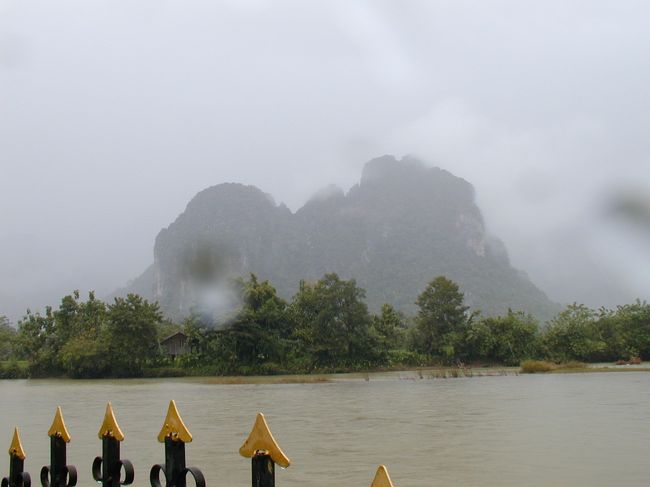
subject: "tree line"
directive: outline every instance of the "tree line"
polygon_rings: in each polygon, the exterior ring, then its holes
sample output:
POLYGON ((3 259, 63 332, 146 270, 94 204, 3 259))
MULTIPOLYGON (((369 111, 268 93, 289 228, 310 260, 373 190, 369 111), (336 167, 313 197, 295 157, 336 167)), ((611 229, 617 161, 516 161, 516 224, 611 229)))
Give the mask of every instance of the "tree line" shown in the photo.
POLYGON ((15 329, 0 316, 0 357, 3 376, 134 377, 148 375, 313 373, 441 364, 517 365, 525 359, 541 359, 559 362, 575 360, 588 362, 650 357, 650 305, 640 301, 613 309, 593 310, 581 304, 571 304, 544 326, 528 313, 510 310, 503 316, 484 316, 469 309, 457 284, 442 275, 431 281, 417 298, 418 313, 408 317, 386 303, 377 314, 370 313, 364 301, 365 293, 353 280, 345 280, 334 274, 327 274, 315 282, 301 282, 298 291, 290 301, 280 298, 271 282, 259 280, 255 275, 234 281, 242 303, 230 316, 216 320, 208 316, 193 314, 179 324, 165 320, 157 304, 132 294, 107 304, 90 293, 84 302, 77 291, 63 298, 58 309, 47 308, 43 314, 28 312, 15 329), (183 331, 187 336, 188 352, 173 359, 165 355, 159 344, 161 339, 175 331, 183 331))
POLYGON ((81 300, 79 292, 75 291, 70 295, 65 296, 56 310, 48 306, 43 314, 28 311, 24 318, 19 321, 17 330, 5 328, 2 332, 6 334, 1 358, 5 360, 5 376, 17 373, 18 368, 15 360, 27 361, 28 367, 27 374, 32 377, 68 376, 72 377, 141 376, 145 368, 154 364, 157 353, 159 334, 162 330, 163 318, 157 304, 151 303, 137 295, 131 294, 124 298, 116 298, 113 303, 107 304, 95 297, 94 293, 90 292, 86 301, 81 300))

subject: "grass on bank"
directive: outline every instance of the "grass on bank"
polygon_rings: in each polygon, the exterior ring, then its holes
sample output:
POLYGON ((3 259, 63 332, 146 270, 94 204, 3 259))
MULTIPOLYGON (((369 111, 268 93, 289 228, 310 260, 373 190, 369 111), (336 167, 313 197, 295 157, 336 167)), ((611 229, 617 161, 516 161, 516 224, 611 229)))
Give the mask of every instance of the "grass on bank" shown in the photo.
POLYGON ((607 366, 590 366, 582 362, 575 361, 571 361, 559 364, 551 362, 539 360, 528 360, 521 363, 521 373, 583 373, 606 372, 650 372, 650 367, 637 367, 607 366))
POLYGON ((587 365, 581 362, 572 361, 567 363, 557 364, 552 362, 540 360, 527 360, 521 363, 521 373, 541 373, 554 372, 560 370, 575 370, 587 368, 587 365))

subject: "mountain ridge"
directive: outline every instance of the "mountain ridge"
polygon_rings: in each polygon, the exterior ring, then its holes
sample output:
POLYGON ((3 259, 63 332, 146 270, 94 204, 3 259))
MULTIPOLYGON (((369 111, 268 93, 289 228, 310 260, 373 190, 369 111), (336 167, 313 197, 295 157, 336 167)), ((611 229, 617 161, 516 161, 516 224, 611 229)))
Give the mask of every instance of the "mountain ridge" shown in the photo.
POLYGON ((286 299, 297 291, 300 280, 316 280, 329 272, 335 272, 345 279, 354 278, 367 292, 368 304, 374 311, 387 302, 408 313, 414 312, 416 297, 434 277, 444 275, 459 283, 469 305, 488 314, 503 314, 508 308, 527 311, 542 319, 549 319, 559 308, 522 273, 511 266, 503 243, 486 233, 483 217, 475 201, 474 188, 470 183, 443 169, 431 167, 412 157, 397 158, 387 155, 369 161, 364 167, 360 180, 346 192, 331 186, 317 193, 295 212, 254 186, 232 183, 224 183, 206 188, 192 198, 183 212, 155 238, 154 263, 147 273, 134 281, 141 291, 148 275, 152 280, 150 298, 158 300, 164 312, 172 318, 179 319, 206 304, 204 297, 217 294, 221 283, 233 276, 244 276, 251 272, 271 281, 286 299))

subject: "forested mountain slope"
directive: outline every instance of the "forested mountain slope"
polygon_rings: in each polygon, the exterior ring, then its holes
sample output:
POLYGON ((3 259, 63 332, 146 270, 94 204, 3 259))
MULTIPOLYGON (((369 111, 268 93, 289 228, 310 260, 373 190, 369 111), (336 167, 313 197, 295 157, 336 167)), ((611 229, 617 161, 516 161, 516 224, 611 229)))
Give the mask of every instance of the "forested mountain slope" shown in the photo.
POLYGON ((335 272, 345 279, 354 278, 367 292, 367 303, 376 311, 385 301, 407 312, 415 311, 415 298, 435 276, 444 275, 459 283, 468 304, 486 314, 502 314, 509 308, 527 311, 542 319, 551 317, 558 309, 525 275, 510 265, 505 248, 501 242, 486 235, 481 212, 475 203, 473 186, 443 169, 429 167, 411 157, 397 160, 391 156, 384 156, 366 163, 360 182, 347 192, 331 187, 319 193, 294 213, 255 187, 228 183, 211 187, 197 194, 178 218, 156 237, 153 268, 135 281, 141 291, 146 280, 151 287, 151 297, 159 301, 164 311, 172 318, 184 317, 193 309, 226 305, 230 297, 224 287, 228 277, 253 273, 272 282, 283 296, 290 298, 297 290, 300 280, 316 280, 328 272, 335 272))

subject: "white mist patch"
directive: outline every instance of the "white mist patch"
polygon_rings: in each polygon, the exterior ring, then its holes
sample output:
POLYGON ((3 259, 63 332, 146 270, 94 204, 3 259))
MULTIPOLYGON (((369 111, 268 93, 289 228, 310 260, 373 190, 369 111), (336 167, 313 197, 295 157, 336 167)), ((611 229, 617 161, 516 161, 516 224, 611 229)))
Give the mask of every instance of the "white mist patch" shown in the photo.
POLYGON ((196 285, 196 311, 203 317, 208 318, 218 326, 223 326, 230 322, 242 304, 240 292, 230 279, 220 279, 212 282, 199 284, 196 285))

